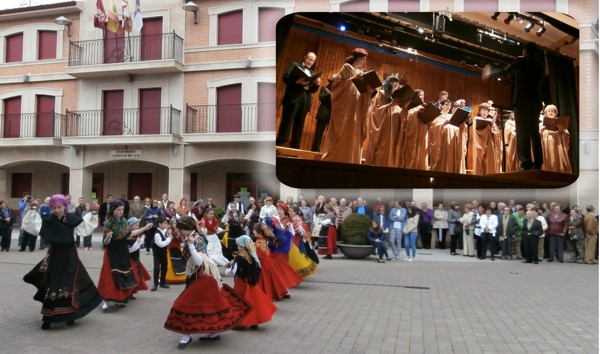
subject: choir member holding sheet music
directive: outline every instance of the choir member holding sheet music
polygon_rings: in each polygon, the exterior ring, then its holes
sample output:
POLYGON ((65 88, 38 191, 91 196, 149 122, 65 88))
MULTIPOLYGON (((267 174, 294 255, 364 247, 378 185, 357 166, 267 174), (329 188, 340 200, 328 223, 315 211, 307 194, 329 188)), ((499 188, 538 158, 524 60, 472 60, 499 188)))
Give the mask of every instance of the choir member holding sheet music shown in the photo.
POLYGON ((353 81, 366 80, 362 76, 368 53, 364 48, 355 48, 346 59, 346 63, 341 68, 332 84, 332 111, 322 160, 340 162, 361 164, 361 148, 367 134, 367 113, 372 93, 375 88, 370 84, 366 85, 366 90, 362 93, 353 81))
POLYGON ((389 75, 382 84, 383 88, 377 92, 371 102, 368 113, 368 142, 365 157, 365 163, 371 165, 395 167, 395 151, 397 144, 401 109, 399 105, 401 98, 393 98, 393 94, 406 84, 405 78, 399 78, 394 75, 389 75))
POLYGON ((554 105, 547 105, 544 110, 544 116, 543 121, 540 125, 540 134, 542 141, 543 164, 542 170, 567 173, 572 173, 571 163, 569 158, 570 140, 570 135, 568 129, 569 117, 557 117, 558 113, 558 108, 554 105))

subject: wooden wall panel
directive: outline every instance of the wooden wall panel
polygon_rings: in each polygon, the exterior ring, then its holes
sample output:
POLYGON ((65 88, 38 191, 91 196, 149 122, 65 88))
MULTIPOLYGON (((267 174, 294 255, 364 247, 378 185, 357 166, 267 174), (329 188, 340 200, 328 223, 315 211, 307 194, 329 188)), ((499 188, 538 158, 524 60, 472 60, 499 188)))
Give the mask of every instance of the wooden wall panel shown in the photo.
MULTIPOLYGON (((496 81, 483 81, 477 76, 472 76, 452 71, 415 59, 410 59, 389 53, 385 53, 370 50, 366 67, 370 69, 374 69, 382 76, 386 73, 400 73, 406 76, 410 85, 415 89, 419 88, 425 90, 425 101, 428 102, 436 99, 439 92, 444 89, 449 92, 451 101, 464 98, 469 106, 492 100, 498 104, 509 105, 511 91, 510 86, 496 81)), ((281 102, 285 89, 283 81, 283 74, 290 62, 301 62, 305 54, 310 51, 314 51, 317 55, 317 60, 312 69, 318 72, 322 72, 322 85, 327 84, 326 78, 339 71, 346 57, 356 45, 325 37, 292 26, 277 64, 276 100, 277 104, 277 129, 280 123, 282 109, 281 102)), ((310 150, 315 130, 316 123, 315 116, 319 105, 318 92, 312 97, 312 108, 306 119, 300 148, 306 150, 310 150)))

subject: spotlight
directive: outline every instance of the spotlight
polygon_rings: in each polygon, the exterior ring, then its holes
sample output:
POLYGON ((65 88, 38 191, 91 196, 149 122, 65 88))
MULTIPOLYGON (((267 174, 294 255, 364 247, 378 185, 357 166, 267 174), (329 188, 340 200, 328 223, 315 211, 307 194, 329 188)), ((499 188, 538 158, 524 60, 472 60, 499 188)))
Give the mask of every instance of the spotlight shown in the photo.
POLYGON ((483 36, 482 33, 478 33, 477 35, 477 39, 479 43, 482 43, 483 36))
POLYGON ((339 25, 338 28, 341 32, 347 31, 346 30, 346 28, 345 23, 344 25, 343 23, 339 25))
POLYGON ((424 32, 424 29, 423 28, 418 26, 417 29, 417 31, 421 34, 425 33, 424 32))
POLYGON ((514 14, 510 13, 506 19, 504 21, 505 24, 507 25, 511 24, 510 23, 514 18, 514 14))
POLYGON ((542 33, 545 33, 546 30, 544 26, 542 26, 536 33, 537 36, 540 37, 544 34, 542 33))
POLYGON ((534 23, 533 22, 529 22, 524 28, 524 31, 528 33, 529 33, 534 26, 534 23))
POLYGON ((491 17, 495 22, 500 14, 500 12, 495 12, 491 17))

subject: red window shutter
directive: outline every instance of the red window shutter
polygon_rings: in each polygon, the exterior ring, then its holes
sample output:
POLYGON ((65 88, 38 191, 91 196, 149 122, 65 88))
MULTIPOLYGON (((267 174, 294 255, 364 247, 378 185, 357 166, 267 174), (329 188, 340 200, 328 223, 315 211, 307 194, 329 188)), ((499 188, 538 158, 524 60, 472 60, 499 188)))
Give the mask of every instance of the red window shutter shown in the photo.
POLYGON ((23 59, 23 33, 19 33, 6 37, 6 46, 5 61, 6 63, 15 62, 21 62, 23 59))
POLYGON ((388 2, 388 11, 393 12, 420 12, 420 0, 395 0, 388 2))
POLYGON ((237 11, 218 15, 218 45, 231 44, 242 44, 242 33, 243 15, 243 11, 237 11))
POLYGON ((139 96, 140 121, 139 124, 140 127, 139 134, 160 134, 161 102, 161 88, 150 88, 148 89, 140 89, 139 96))
POLYGON ((5 138, 16 138, 20 137, 21 108, 21 97, 20 96, 16 97, 10 98, 4 100, 4 115, 3 134, 5 138))
POLYGON ((54 130, 54 120, 55 98, 54 96, 40 95, 36 95, 36 137, 52 137, 54 130))
POLYGON ((141 52, 142 60, 160 60, 162 57, 162 32, 163 24, 162 17, 156 18, 144 19, 143 26, 141 32, 141 52))
POLYGON ((522 12, 530 12, 534 11, 541 12, 552 12, 556 11, 555 0, 520 0, 520 8, 522 12))
POLYGON ((241 101, 241 84, 236 84, 217 88, 217 132, 241 132, 241 122, 242 118, 241 101))
POLYGON ((276 85, 273 83, 258 83, 258 96, 257 119, 257 132, 275 132, 276 112, 276 106, 275 102, 276 92, 276 85))
POLYGON ((368 12, 369 10, 369 0, 357 0, 355 1, 343 3, 340 4, 340 12, 368 12))
POLYGON ((113 91, 104 91, 103 94, 104 101, 103 102, 103 135, 123 135, 123 114, 124 92, 123 90, 115 90, 113 91))
POLYGON ((56 45, 57 41, 57 31, 38 31, 38 60, 51 59, 56 59, 57 55, 57 49, 56 45))
POLYGON ((259 8, 259 35, 258 42, 275 41, 276 39, 276 25, 279 20, 280 19, 285 16, 285 10, 281 8, 259 8))

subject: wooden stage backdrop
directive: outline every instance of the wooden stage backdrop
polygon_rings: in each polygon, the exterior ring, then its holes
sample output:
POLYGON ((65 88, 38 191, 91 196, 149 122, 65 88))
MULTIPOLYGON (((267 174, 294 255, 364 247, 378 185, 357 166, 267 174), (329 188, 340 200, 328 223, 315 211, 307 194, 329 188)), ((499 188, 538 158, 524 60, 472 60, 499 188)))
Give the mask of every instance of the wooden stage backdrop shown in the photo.
MULTIPOLYGON (((387 53, 368 49, 369 53, 366 68, 375 70, 382 76, 386 73, 399 73, 406 76, 410 85, 415 89, 423 89, 425 93, 425 102, 436 100, 439 92, 443 90, 449 91, 449 98, 454 101, 463 97, 466 101, 466 105, 476 107, 481 103, 491 99, 497 104, 510 106, 511 86, 497 81, 483 81, 477 73, 470 75, 451 70, 415 59, 399 56, 388 51, 387 53)), ((277 62, 276 98, 277 106, 277 130, 281 119, 282 108, 281 103, 285 89, 283 74, 290 62, 301 62, 307 52, 312 51, 317 54, 317 59, 313 69, 317 72, 322 72, 322 85, 326 85, 328 76, 338 72, 344 63, 346 57, 358 45, 344 41, 349 36, 340 34, 338 38, 332 38, 306 30, 295 24, 291 28, 277 62)), ((317 91, 312 97, 312 108, 306 118, 300 149, 310 150, 314 136, 316 121, 315 116, 320 104, 317 91)), ((329 25, 317 23, 322 32, 336 33, 337 29, 329 25)), ((296 15, 296 23, 316 25, 296 15)), ((472 156, 472 147, 469 143, 469 156, 472 156)))

